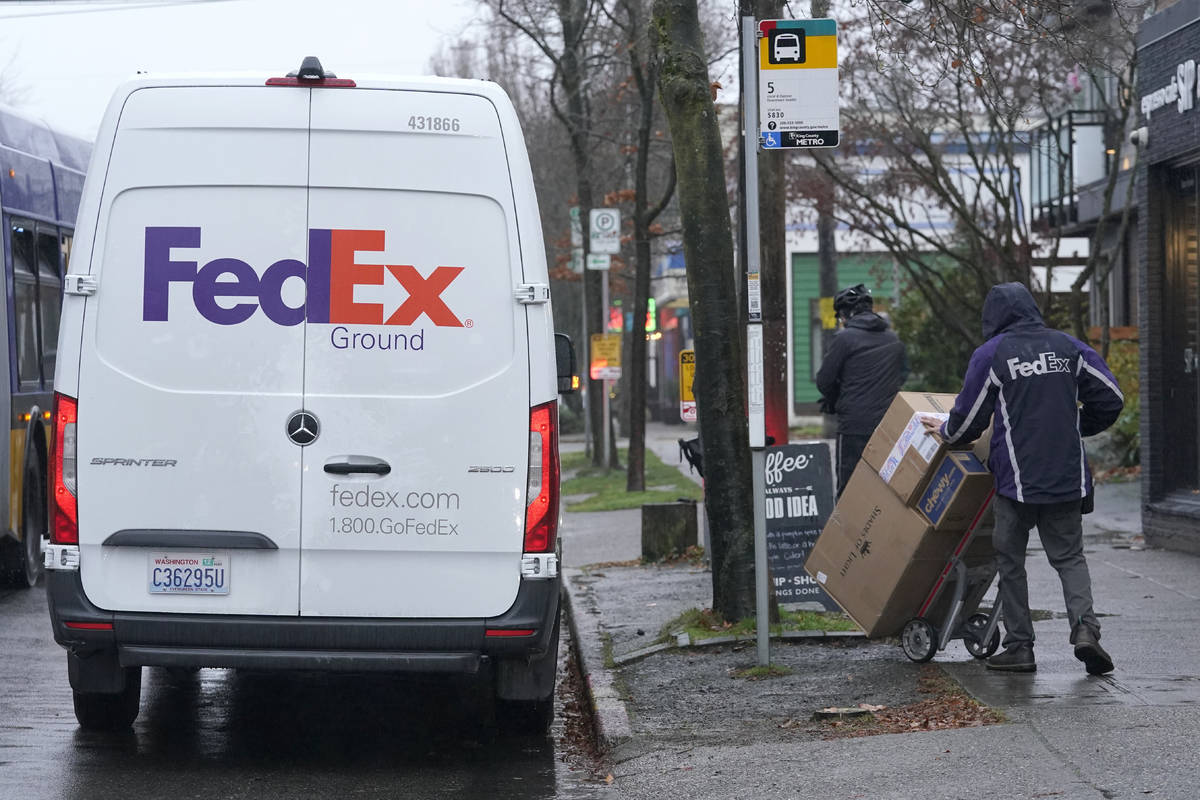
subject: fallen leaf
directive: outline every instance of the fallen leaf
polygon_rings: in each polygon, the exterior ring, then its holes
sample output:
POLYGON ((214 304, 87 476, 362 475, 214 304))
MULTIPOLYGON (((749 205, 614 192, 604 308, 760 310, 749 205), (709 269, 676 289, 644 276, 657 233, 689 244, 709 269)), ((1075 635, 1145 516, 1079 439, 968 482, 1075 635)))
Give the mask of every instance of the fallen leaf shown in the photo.
POLYGON ((606 784, 612 784, 614 780, 614 776, 610 773, 606 776, 605 780, 606 784))

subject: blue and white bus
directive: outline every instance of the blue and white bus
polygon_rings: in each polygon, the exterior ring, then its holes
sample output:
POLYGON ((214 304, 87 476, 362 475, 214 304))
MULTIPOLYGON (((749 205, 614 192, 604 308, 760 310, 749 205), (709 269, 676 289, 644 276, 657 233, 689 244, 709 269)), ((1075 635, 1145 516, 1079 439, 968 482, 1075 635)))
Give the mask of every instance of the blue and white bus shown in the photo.
POLYGON ((0 582, 23 587, 34 586, 42 573, 41 550, 46 528, 47 447, 62 295, 82 186, 91 148, 90 143, 58 132, 9 108, 0 105, 0 223, 5 301, 0 307, 0 330, 4 331, 6 346, 0 349, 0 361, 9 380, 8 391, 0 392, 0 416, 9 419, 10 446, 4 454, 8 464, 0 464, 0 537, 0 582))

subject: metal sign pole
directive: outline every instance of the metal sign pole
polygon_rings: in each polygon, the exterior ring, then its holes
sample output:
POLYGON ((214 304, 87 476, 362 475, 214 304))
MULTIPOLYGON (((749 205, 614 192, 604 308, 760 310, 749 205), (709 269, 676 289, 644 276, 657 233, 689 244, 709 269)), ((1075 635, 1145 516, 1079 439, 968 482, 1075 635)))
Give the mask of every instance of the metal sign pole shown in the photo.
MULTIPOLYGON (((588 399, 588 383, 591 379, 590 371, 591 359, 591 344, 588 326, 588 300, 586 284, 587 278, 586 265, 580 276, 581 346, 585 368, 582 381, 582 403, 584 423, 585 456, 592 457, 591 409, 588 399)), ((584 264, 586 264, 586 250, 584 250, 584 264)))
MULTIPOLYGON (((607 471, 609 465, 609 455, 611 451, 610 392, 611 381, 605 378, 602 382, 603 392, 602 409, 603 443, 604 450, 601 461, 607 471)), ((609 329, 610 310, 609 305, 609 298, 608 271, 603 271, 601 285, 602 332, 607 333, 609 329)))
POLYGON ((743 150, 745 161, 746 251, 748 320, 747 330, 748 426, 752 460, 757 646, 758 665, 765 666, 770 664, 769 639, 769 596, 765 514, 765 384, 764 377, 760 269, 761 257, 758 188, 758 141, 757 28, 754 16, 742 16, 741 42, 742 46, 743 150))

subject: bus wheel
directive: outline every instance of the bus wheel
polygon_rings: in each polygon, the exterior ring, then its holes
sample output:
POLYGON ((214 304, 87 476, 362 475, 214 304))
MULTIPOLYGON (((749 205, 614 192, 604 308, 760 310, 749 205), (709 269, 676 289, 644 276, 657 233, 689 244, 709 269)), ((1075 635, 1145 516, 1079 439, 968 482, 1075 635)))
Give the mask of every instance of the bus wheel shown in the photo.
POLYGON ((21 553, 16 583, 29 587, 35 586, 43 573, 42 539, 46 531, 46 509, 41 477, 35 468, 26 468, 23 491, 24 499, 22 510, 22 540, 20 549, 21 553))

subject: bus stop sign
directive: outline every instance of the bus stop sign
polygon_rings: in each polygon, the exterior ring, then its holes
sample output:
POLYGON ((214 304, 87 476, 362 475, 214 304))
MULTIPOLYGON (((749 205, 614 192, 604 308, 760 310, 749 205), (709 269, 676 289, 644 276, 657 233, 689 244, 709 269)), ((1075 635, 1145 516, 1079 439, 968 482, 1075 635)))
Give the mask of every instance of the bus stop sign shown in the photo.
POLYGON ((764 149, 837 147, 840 137, 837 54, 837 25, 834 19, 809 20, 764 20, 759 22, 759 143, 764 149))

